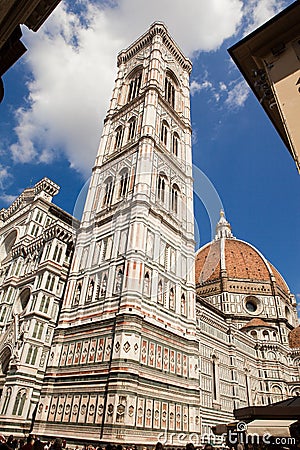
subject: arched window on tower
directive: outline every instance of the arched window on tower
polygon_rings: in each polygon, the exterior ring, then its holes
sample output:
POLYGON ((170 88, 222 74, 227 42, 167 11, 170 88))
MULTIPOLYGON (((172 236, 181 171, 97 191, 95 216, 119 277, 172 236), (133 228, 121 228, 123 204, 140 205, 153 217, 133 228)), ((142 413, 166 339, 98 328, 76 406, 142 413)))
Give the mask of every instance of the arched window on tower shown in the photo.
POLYGON ((48 274, 45 286, 46 291, 49 287, 49 285, 51 281, 51 277, 50 274, 48 274))
POLYGON ((172 137, 172 151, 173 155, 177 157, 179 153, 179 136, 175 131, 172 137))
POLYGON ((161 141, 166 147, 168 143, 169 127, 168 123, 164 120, 163 121, 161 126, 161 130, 160 139, 161 141))
POLYGON ((158 284, 158 302, 159 304, 163 304, 163 283, 161 279, 158 284))
POLYGON ((8 372, 10 360, 12 355, 9 347, 5 347, 5 348, 1 354, 1 368, 2 374, 4 374, 6 376, 8 372))
POLYGON ((184 292, 181 296, 181 314, 184 316, 186 316, 187 309, 186 306, 186 298, 184 292))
POLYGON ((137 122, 136 117, 132 117, 129 121, 128 139, 128 141, 133 140, 136 134, 136 124, 137 122))
POLYGON ((158 178, 157 189, 157 196, 159 200, 163 203, 165 202, 166 181, 166 178, 164 174, 159 174, 158 178))
POLYGON ((179 189, 177 185, 175 184, 172 185, 171 194, 171 209, 173 213, 178 214, 179 210, 178 211, 179 193, 179 189))
POLYGON ((148 271, 147 270, 144 276, 144 281, 143 292, 145 296, 149 297, 150 295, 150 275, 148 271))
POLYGON ((44 313, 47 314, 48 312, 50 301, 50 297, 43 295, 41 301, 39 310, 44 313))
POLYGON ((62 253, 62 247, 60 245, 56 245, 53 256, 53 260, 59 262, 60 262, 61 257, 62 253))
POLYGON ((15 276, 19 276, 21 272, 21 269, 24 263, 24 262, 23 258, 19 258, 16 268, 15 272, 15 276))
POLYGON ((139 95, 141 85, 142 77, 142 72, 140 71, 136 73, 135 74, 131 79, 129 83, 128 96, 127 102, 128 101, 129 102, 135 98, 139 95))
POLYGON ((78 282, 76 286, 74 300, 74 304, 77 305, 79 304, 82 288, 82 286, 81 282, 78 282))
POLYGON ((171 310, 175 310, 175 290, 172 286, 169 293, 169 307, 171 310))
POLYGON ((122 289, 123 277, 123 269, 124 268, 120 267, 116 269, 117 271, 115 283, 115 293, 120 294, 122 289))
POLYGON ((115 131, 115 150, 120 149, 122 145, 123 135, 123 131, 124 131, 122 126, 121 125, 117 127, 115 131))
POLYGON ((86 300, 87 302, 91 302, 93 298, 94 288, 95 283, 93 279, 91 279, 89 283, 87 295, 87 299, 86 300))
POLYGON ((51 291, 55 290, 54 289, 55 280, 55 276, 53 274, 51 282, 49 289, 51 291))
POLYGON ((11 398, 12 390, 9 386, 6 391, 6 392, 3 405, 1 414, 4 415, 7 413, 7 410, 10 399, 11 398))
POLYGON ((113 195, 114 187, 113 177, 109 177, 105 182, 104 191, 103 203, 103 207, 107 207, 111 205, 113 195))
POLYGON ((168 76, 166 76, 165 81, 165 98, 168 103, 174 108, 175 106, 175 89, 173 80, 168 76))
POLYGON ((14 406, 12 413, 12 415, 16 415, 21 416, 23 412, 25 402, 26 398, 26 391, 24 390, 20 390, 17 394, 14 406))
POLYGON ((55 262, 59 248, 59 245, 56 245, 53 256, 53 259, 55 262))
POLYGON ((129 178, 128 170, 127 169, 123 169, 120 175, 120 184, 119 189, 118 198, 122 198, 126 196, 128 190, 129 178))
POLYGON ((100 295, 101 297, 105 297, 107 289, 107 279, 108 281, 107 273, 106 273, 102 274, 102 275, 100 287, 100 295))

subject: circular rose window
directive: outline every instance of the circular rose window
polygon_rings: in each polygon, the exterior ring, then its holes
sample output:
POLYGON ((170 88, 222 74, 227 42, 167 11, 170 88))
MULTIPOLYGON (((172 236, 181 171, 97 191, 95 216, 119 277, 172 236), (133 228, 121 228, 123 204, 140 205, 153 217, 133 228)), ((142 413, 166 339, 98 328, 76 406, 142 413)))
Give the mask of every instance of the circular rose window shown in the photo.
POLYGON ((256 297, 252 296, 247 296, 245 300, 245 306, 246 310, 250 313, 256 313, 259 305, 259 301, 256 297))

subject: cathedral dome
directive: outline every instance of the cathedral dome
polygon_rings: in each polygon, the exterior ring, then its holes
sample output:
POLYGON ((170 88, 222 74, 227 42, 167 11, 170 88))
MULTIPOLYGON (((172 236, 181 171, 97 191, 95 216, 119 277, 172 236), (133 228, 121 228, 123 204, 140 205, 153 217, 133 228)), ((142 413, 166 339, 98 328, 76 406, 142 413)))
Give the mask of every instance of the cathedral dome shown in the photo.
POLYGON ((260 327, 267 328, 273 328, 272 326, 267 323, 263 320, 259 318, 253 318, 243 326, 244 330, 246 328, 262 328, 260 327))
POLYGON ((216 235, 214 240, 197 251, 195 265, 195 279, 196 285, 201 295, 206 292, 210 292, 217 291, 224 288, 225 282, 227 291, 240 292, 247 290, 254 294, 265 293, 263 294, 272 293, 276 288, 282 296, 290 296, 289 288, 283 278, 274 266, 254 247, 250 244, 241 240, 235 238, 232 234, 230 224, 226 221, 223 210, 221 216, 216 228, 216 235))
POLYGON ((300 348, 300 325, 291 330, 288 336, 288 339, 290 348, 300 348))

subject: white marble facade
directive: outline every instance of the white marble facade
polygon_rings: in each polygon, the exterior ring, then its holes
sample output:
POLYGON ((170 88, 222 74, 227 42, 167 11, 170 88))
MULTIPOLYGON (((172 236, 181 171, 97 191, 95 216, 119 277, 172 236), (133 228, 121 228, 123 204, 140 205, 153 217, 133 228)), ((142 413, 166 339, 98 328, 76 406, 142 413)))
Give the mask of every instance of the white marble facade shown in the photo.
MULTIPOLYGON (((24 192, 8 210, 2 212, 0 252, 2 273, 0 323, 2 330, 0 344, 2 396, 0 402, 0 422, 3 429, 13 433, 30 430, 33 421, 33 432, 44 437, 61 436, 74 441, 88 440, 152 445, 159 439, 179 446, 178 435, 188 439, 210 434, 212 425, 232 420, 233 408, 254 404, 265 404, 300 392, 299 373, 300 349, 288 347, 288 333, 296 325, 295 306, 286 292, 257 292, 249 299, 252 285, 249 279, 236 279, 234 290, 225 269, 226 258, 222 256, 220 277, 208 282, 198 277, 204 266, 196 256, 196 290, 195 273, 193 192, 189 84, 191 63, 182 53, 162 23, 154 23, 145 34, 118 55, 118 73, 98 150, 82 220, 75 239, 76 221, 50 202, 59 188, 47 178, 24 192), (253 319, 262 319, 259 323, 248 323, 253 319)), ((216 239, 234 239, 223 216, 218 224, 216 239)))

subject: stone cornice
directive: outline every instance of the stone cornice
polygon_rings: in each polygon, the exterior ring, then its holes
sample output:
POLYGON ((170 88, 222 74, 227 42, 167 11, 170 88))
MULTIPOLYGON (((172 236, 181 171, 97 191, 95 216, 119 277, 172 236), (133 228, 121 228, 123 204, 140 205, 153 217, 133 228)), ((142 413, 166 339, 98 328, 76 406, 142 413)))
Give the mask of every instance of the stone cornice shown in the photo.
POLYGON ((44 192, 48 195, 52 197, 58 193, 60 189, 58 185, 51 180, 45 177, 37 183, 36 183, 34 187, 25 189, 15 201, 11 205, 8 209, 2 209, 0 212, 0 219, 4 222, 17 212, 17 211, 22 209, 29 204, 33 202, 36 197, 41 193, 44 192))
POLYGON ((164 23, 160 22, 154 22, 150 27, 148 31, 139 38, 131 45, 126 49, 120 52, 117 59, 117 63, 118 67, 128 61, 132 58, 140 51, 144 48, 148 46, 156 35, 160 35, 164 44, 167 48, 184 70, 186 70, 190 73, 192 69, 192 64, 190 60, 185 57, 175 42, 170 36, 166 27, 164 23))
POLYGON ((64 227, 64 226, 56 222, 45 229, 42 235, 29 242, 27 241, 22 241, 17 244, 13 247, 12 252, 13 257, 23 256, 24 257, 35 252, 40 250, 43 246, 45 242, 51 239, 56 238, 66 243, 73 243, 75 239, 75 235, 73 231, 64 227))

